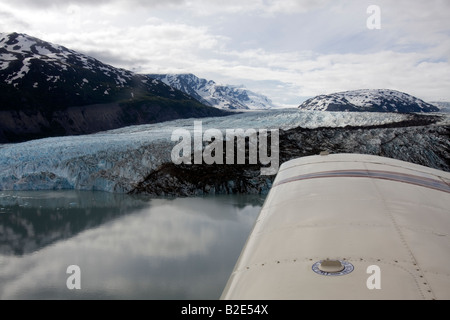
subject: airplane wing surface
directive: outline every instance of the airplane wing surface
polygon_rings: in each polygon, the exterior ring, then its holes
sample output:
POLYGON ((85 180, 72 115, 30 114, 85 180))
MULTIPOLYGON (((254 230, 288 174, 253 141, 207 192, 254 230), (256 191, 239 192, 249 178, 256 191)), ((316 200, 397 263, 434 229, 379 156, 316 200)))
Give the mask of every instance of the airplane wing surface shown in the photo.
POLYGON ((335 154, 300 158, 287 162, 282 165, 251 233, 220 299, 247 300, 262 299, 450 299, 450 173, 397 160, 375 156, 350 154, 335 154))

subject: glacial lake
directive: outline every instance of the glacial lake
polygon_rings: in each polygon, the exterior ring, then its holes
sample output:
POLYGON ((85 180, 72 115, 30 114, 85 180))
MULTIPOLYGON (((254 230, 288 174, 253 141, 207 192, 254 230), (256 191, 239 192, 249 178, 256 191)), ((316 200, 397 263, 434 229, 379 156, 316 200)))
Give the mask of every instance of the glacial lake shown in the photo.
POLYGON ((265 196, 224 195, 189 198, 152 198, 100 192, 71 191, 36 191, 24 192, 0 191, 0 300, 14 299, 117 299, 174 300, 214 300, 219 298, 262 207, 265 196), (79 284, 81 289, 69 288, 71 284, 79 284), (79 270, 67 269, 75 265, 79 270))

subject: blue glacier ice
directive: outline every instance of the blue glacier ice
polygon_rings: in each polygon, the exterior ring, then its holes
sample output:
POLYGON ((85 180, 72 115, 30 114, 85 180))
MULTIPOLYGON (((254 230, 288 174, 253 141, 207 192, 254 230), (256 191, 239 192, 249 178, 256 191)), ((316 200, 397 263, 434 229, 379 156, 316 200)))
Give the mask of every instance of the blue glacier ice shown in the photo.
POLYGON ((155 124, 133 126, 95 134, 79 136, 56 137, 0 146, 0 190, 52 190, 61 189, 98 190, 112 192, 127 192, 154 170, 163 164, 171 161, 171 151, 176 142, 171 141, 172 132, 177 128, 183 128, 193 131, 194 121, 202 121, 203 130, 214 128, 222 130, 229 129, 290 129, 296 127, 310 128, 378 125, 405 120, 409 115, 389 113, 360 113, 305 111, 295 109, 283 109, 279 110, 246 112, 226 117, 197 119, 184 119, 155 124))

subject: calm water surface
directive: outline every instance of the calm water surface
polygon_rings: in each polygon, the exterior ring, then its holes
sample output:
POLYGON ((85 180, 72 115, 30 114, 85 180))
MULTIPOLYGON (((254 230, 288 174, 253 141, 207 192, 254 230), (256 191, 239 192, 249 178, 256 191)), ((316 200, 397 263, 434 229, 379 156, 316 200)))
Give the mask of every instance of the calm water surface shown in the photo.
POLYGON ((0 195, 0 299, 159 299, 218 299, 233 268, 263 204, 264 196, 216 196, 189 198, 157 199, 99 192, 57 191, 10 192, 2 191, 0 195), (79 265, 81 290, 69 290, 66 283, 71 274, 66 271, 70 265, 79 265))

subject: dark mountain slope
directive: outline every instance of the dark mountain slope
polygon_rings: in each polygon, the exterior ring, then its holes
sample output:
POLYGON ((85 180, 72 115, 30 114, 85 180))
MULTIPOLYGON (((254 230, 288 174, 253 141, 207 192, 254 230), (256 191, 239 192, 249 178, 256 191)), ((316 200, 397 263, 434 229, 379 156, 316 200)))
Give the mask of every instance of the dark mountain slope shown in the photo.
POLYGON ((90 57, 61 46, 55 45, 23 34, 0 34, 0 142, 15 142, 44 137, 80 134, 86 134, 131 125, 152 123, 181 118, 216 116, 228 115, 227 112, 204 105, 188 95, 148 76, 135 74, 129 71, 112 67, 90 57))

